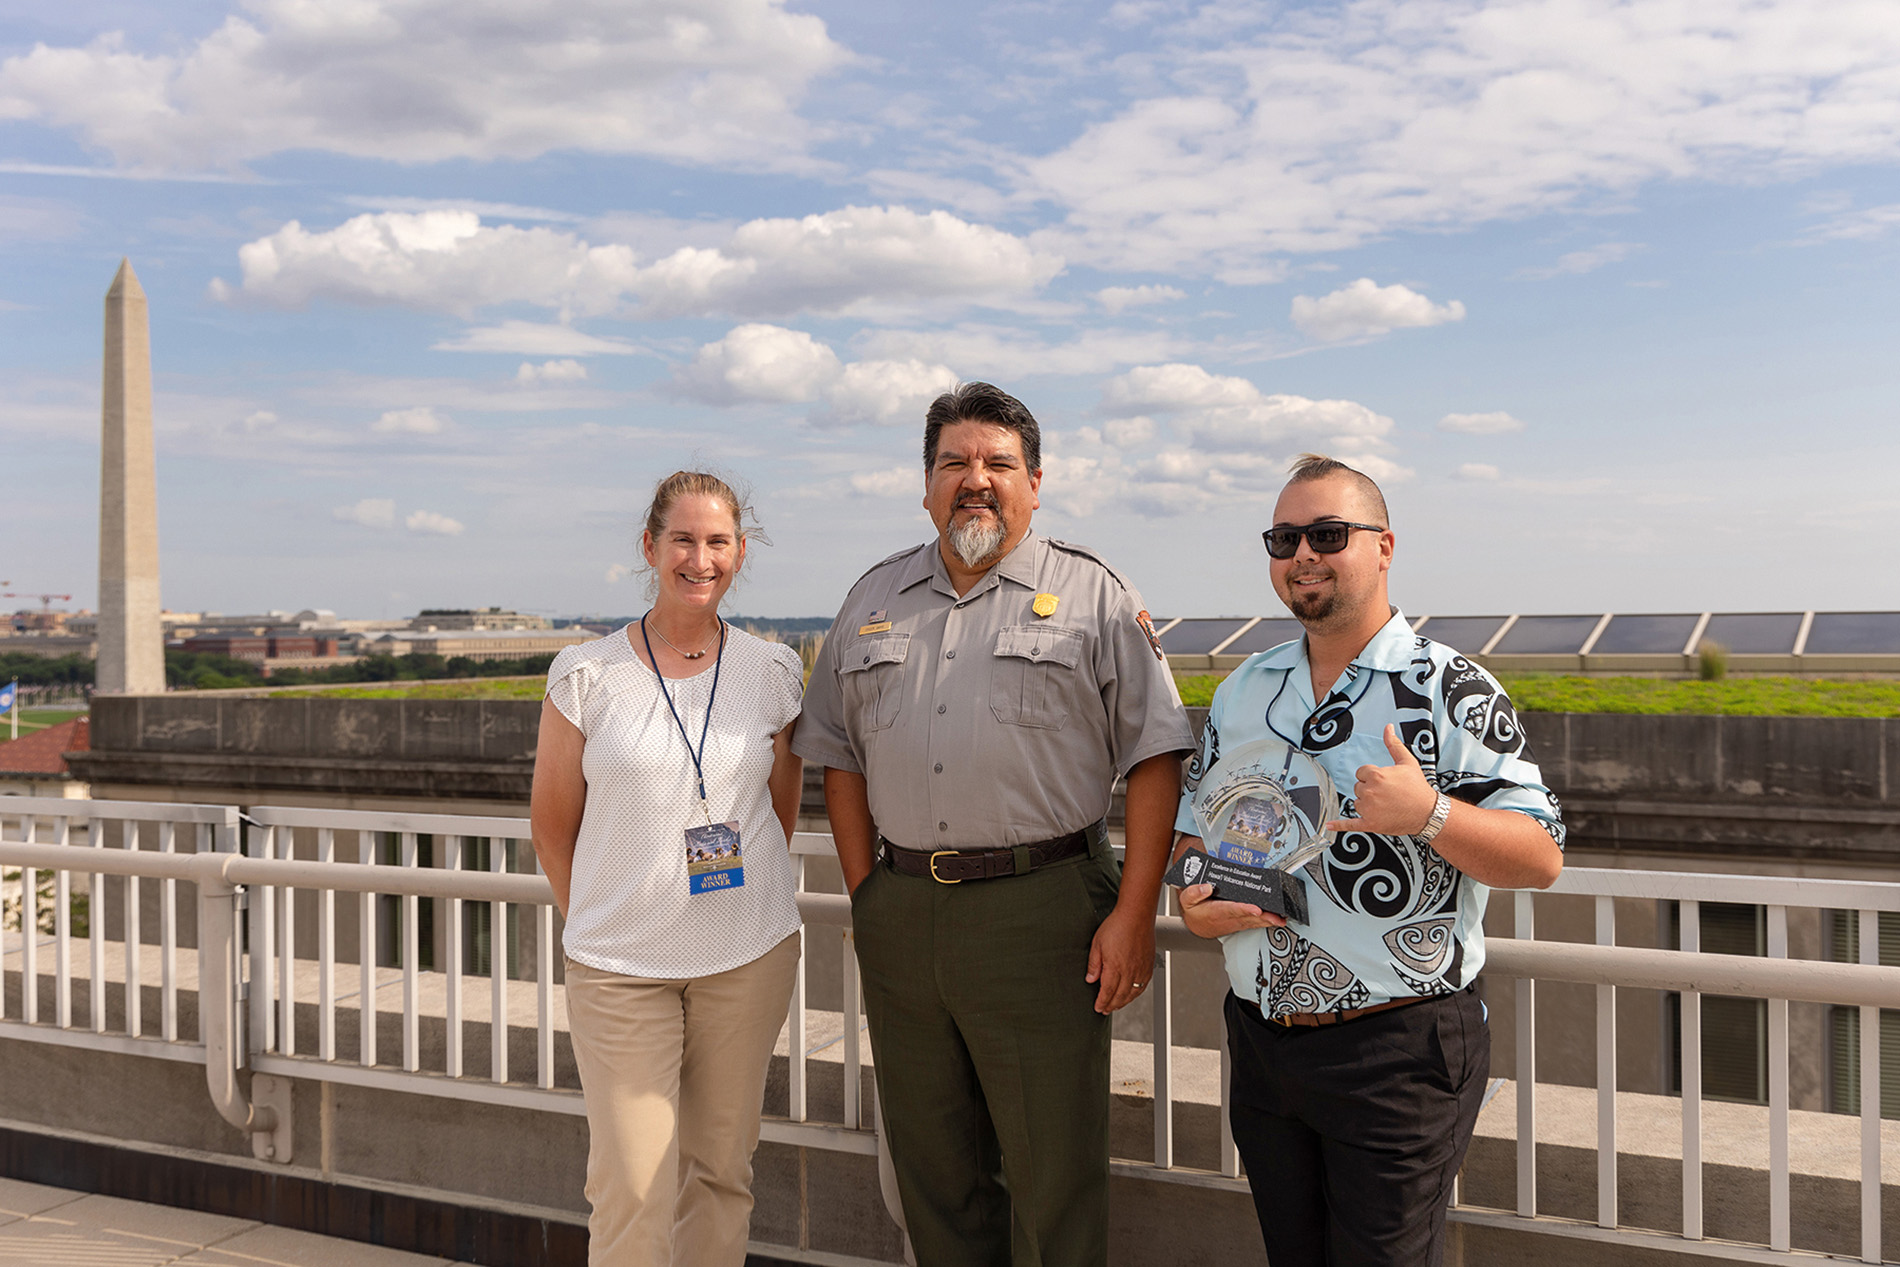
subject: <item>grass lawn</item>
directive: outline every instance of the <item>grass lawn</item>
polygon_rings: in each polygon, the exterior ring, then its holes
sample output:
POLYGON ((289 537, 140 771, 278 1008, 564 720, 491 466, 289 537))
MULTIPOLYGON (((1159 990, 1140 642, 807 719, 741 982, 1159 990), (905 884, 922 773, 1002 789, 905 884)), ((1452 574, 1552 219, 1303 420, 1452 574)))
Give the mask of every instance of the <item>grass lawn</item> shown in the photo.
MULTIPOLYGON (((22 737, 58 724, 86 715, 87 709, 50 708, 46 709, 23 707, 20 712, 19 733, 22 737)), ((10 738, 12 733, 12 719, 10 715, 0 716, 0 741, 10 738)))
MULTIPOLYGON (((1832 681, 1780 677, 1736 678, 1713 682, 1622 677, 1586 677, 1578 675, 1514 674, 1501 679, 1519 712, 1547 712, 1782 716, 1900 717, 1900 681, 1832 681)), ((1207 674, 1177 678, 1183 701, 1190 706, 1207 706, 1219 678, 1207 674)))
POLYGON ((542 698, 546 684, 545 676, 508 677, 468 681, 434 683, 423 681, 368 683, 356 686, 311 689, 289 688, 272 692, 271 698, 305 697, 361 699, 402 699, 406 698, 496 700, 522 699, 535 700, 542 698))

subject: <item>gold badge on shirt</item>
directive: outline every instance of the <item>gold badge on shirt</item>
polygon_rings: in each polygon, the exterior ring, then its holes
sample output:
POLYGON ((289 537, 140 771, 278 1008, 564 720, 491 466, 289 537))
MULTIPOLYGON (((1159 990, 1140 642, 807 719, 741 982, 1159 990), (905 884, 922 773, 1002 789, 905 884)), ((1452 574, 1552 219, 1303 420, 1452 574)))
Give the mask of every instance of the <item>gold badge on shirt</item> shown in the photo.
POLYGON ((1058 608, 1059 600, 1057 596, 1051 593, 1038 593, 1032 603, 1032 610, 1039 618, 1046 618, 1052 616, 1058 608))

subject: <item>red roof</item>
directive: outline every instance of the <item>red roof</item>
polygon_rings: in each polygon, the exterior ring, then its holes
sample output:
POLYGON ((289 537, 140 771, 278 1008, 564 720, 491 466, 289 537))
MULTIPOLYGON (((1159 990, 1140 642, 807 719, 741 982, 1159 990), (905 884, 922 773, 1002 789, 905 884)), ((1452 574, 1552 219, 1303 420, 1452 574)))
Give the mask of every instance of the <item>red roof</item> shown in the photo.
POLYGON ((16 740, 0 741, 0 774, 64 775, 69 773, 63 753, 89 750, 89 718, 81 717, 51 726, 16 740))

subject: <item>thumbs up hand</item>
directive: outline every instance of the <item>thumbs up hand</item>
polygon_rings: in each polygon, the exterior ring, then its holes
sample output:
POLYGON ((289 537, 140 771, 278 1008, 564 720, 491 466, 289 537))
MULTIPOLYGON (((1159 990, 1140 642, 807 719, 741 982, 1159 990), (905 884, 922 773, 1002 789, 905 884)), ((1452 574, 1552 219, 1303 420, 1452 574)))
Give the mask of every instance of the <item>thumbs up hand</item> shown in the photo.
POLYGON ((1324 827, 1332 831, 1367 831, 1388 835, 1412 835, 1424 829, 1434 808, 1437 794, 1424 775, 1421 766, 1399 738, 1395 726, 1387 724, 1383 738, 1394 763, 1389 766, 1365 765, 1357 769, 1354 796, 1356 818, 1329 822, 1324 827))

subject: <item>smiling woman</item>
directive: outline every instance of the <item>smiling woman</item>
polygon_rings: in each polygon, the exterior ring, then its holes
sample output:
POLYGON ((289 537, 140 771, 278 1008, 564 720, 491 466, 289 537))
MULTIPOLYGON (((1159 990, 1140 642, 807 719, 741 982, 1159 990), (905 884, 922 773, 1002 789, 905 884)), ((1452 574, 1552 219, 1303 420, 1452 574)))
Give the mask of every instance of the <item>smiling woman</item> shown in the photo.
POLYGON ((707 473, 681 471, 660 482, 647 513, 641 542, 655 603, 645 617, 606 638, 566 649, 551 667, 539 733, 532 805, 534 845, 564 915, 568 1010, 589 1121, 590 1262, 739 1266, 744 1261, 761 1099, 772 1048, 788 1004, 801 943, 788 843, 797 809, 803 763, 789 750, 804 679, 798 653, 726 625, 718 607, 746 559, 748 509, 727 482, 707 473))

